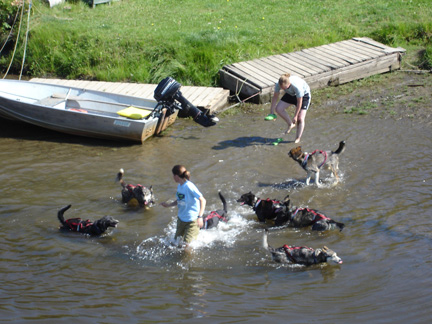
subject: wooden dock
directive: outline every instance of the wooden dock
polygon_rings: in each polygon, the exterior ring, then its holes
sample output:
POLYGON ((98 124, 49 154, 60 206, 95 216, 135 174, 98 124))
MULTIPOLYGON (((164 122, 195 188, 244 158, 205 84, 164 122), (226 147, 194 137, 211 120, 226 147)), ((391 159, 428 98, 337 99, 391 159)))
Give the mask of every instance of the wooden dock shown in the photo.
POLYGON ((243 100, 247 99, 254 102, 263 103, 271 101, 275 84, 281 75, 288 72, 301 77, 310 85, 311 89, 323 88, 327 86, 333 86, 374 75, 400 69, 401 56, 406 52, 404 48, 392 48, 368 38, 354 38, 352 39, 290 53, 272 56, 224 66, 219 72, 221 85, 243 100))
MULTIPOLYGON (((87 89, 108 92, 140 97, 153 100, 154 91, 157 85, 153 84, 124 83, 118 82, 87 81, 81 80, 48 79, 38 78, 34 78, 29 81, 44 83, 49 83, 67 86, 87 89)), ((201 109, 207 110, 211 113, 216 112, 224 107, 228 104, 229 90, 218 87, 206 87, 182 86, 180 89, 185 98, 197 107, 201 109)))

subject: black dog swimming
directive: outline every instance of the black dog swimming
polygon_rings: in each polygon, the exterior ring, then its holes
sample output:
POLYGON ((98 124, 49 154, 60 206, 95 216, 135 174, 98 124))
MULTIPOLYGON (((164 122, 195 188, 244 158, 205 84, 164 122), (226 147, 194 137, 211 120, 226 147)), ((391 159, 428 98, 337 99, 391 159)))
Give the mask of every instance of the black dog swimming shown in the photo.
POLYGON ((220 192, 218 193, 223 205, 223 209, 219 209, 215 211, 210 212, 207 216, 203 218, 204 225, 202 229, 207 229, 214 228, 218 226, 219 222, 227 222, 229 218, 228 217, 227 204, 225 198, 220 192))
POLYGON ((294 207, 289 206, 291 202, 288 195, 281 201, 277 200, 267 199, 264 200, 257 197, 250 192, 242 195, 237 201, 252 207, 256 214, 260 222, 273 221, 275 226, 284 226, 300 228, 311 226, 311 229, 315 231, 323 231, 338 228, 341 232, 345 225, 343 223, 337 222, 315 209, 308 208, 294 207))
POLYGON ((336 252, 330 249, 325 246, 321 249, 314 249, 303 246, 293 246, 285 245, 278 248, 274 248, 268 245, 267 238, 268 231, 267 228, 264 232, 262 244, 264 249, 270 252, 272 256, 273 261, 280 263, 287 264, 299 264, 307 266, 331 261, 337 264, 342 264, 343 262, 341 258, 337 256, 336 252))
POLYGON ((62 225, 60 228, 62 230, 84 233, 93 236, 98 236, 104 233, 110 227, 117 227, 119 221, 110 216, 105 216, 98 220, 94 222, 87 220, 83 220, 80 218, 73 218, 65 220, 64 217, 64 212, 68 210, 72 205, 68 205, 59 210, 57 215, 59 220, 62 225))
POLYGON ((116 181, 120 182, 122 189, 121 193, 122 195, 122 202, 126 204, 131 207, 152 207, 155 202, 155 198, 153 192, 153 186, 148 187, 148 188, 140 184, 135 185, 131 184, 126 184, 123 179, 124 174, 124 170, 121 168, 117 174, 116 181))
POLYGON ((289 206, 289 196, 285 197, 282 201, 271 199, 262 199, 256 196, 251 192, 242 195, 237 201, 243 205, 247 205, 252 207, 257 217, 260 222, 264 222, 267 220, 271 220, 276 221, 276 219, 282 217, 287 212, 287 206, 289 206))

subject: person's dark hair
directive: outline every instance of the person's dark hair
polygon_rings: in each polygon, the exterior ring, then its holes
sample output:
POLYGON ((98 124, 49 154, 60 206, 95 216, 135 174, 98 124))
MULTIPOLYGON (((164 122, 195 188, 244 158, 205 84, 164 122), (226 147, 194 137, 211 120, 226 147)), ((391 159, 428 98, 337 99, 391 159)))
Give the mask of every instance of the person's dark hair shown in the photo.
POLYGON ((172 170, 172 172, 173 174, 178 176, 181 178, 188 180, 190 180, 190 172, 188 171, 187 170, 185 166, 181 165, 175 165, 172 170))

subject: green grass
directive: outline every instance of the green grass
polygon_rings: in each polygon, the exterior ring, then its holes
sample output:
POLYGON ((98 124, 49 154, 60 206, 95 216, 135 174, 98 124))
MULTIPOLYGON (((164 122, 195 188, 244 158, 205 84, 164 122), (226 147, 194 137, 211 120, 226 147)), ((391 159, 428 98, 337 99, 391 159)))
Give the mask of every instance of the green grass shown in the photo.
MULTIPOLYGON (((404 59, 413 67, 427 69, 432 69, 432 7, 429 0, 374 0, 307 0, 287 1, 263 0, 126 0, 114 2, 110 5, 99 5, 94 9, 80 1, 67 2, 50 9, 44 1, 36 0, 33 4, 30 35, 26 59, 25 71, 28 75, 40 77, 54 76, 63 78, 154 83, 169 75, 185 85, 195 85, 210 86, 219 85, 218 71, 226 64, 293 51, 356 37, 370 37, 389 46, 401 46, 409 52, 404 59)), ((13 63, 13 71, 19 72, 23 54, 21 41, 13 63)), ((9 64, 11 56, 10 52, 0 56, 0 72, 4 72, 9 64)))

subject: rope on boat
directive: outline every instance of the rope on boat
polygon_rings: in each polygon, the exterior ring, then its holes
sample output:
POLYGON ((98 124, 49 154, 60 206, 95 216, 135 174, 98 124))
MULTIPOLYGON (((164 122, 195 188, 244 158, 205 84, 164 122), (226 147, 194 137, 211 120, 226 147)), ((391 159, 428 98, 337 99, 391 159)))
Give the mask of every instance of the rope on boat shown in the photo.
POLYGON ((23 0, 23 4, 21 8, 21 13, 19 26, 17 35, 17 39, 15 45, 12 57, 10 63, 6 72, 4 76, 3 77, 4 80, 5 78, 9 72, 11 66, 15 55, 18 43, 20 32, 22 20, 24 9, 25 5, 24 0, 23 0))
MULTIPOLYGON (((26 56, 26 50, 27 46, 29 29, 30 21, 30 16, 32 4, 32 0, 30 0, 29 3, 28 13, 27 28, 25 36, 24 50, 22 62, 21 69, 20 73, 19 80, 21 80, 25 60, 26 56)), ((69 93, 68 94, 69 96, 69 93)))

